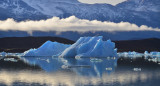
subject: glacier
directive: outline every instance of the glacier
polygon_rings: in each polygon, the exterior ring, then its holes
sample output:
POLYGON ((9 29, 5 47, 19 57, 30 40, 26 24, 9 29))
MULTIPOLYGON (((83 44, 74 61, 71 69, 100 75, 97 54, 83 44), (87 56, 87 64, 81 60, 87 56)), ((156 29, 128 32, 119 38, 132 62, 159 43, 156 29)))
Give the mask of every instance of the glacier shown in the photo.
POLYGON ((27 56, 50 56, 57 55, 64 51, 64 50, 70 46, 70 45, 60 43, 56 42, 46 41, 48 42, 46 42, 41 46, 37 49, 31 49, 27 51, 24 52, 24 56, 26 57, 27 56))
POLYGON ((80 37, 80 39, 75 43, 63 51, 63 53, 58 57, 74 57, 78 58, 85 57, 116 57, 117 55, 117 49, 115 49, 115 43, 111 42, 111 40, 103 41, 102 38, 104 37, 100 36, 97 36, 99 37, 80 37))
POLYGON ((115 49, 115 43, 111 42, 111 40, 103 41, 102 38, 104 37, 100 36, 96 36, 98 37, 80 37, 79 40, 77 40, 74 44, 70 45, 63 44, 61 43, 48 41, 46 42, 41 46, 37 49, 31 49, 27 51, 25 51, 23 56, 25 57, 30 56, 54 56, 65 57, 69 57, 74 58, 74 57, 78 58, 85 57, 117 57, 117 49, 115 49))

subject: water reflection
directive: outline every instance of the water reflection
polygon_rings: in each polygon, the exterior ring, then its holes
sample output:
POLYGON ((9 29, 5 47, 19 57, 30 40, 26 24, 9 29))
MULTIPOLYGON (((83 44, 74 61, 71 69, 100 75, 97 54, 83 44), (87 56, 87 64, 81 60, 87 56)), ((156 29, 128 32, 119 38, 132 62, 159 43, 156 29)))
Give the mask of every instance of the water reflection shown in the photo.
POLYGON ((90 58, 76 59, 66 58, 67 62, 66 64, 65 62, 65 65, 69 65, 72 66, 76 65, 83 66, 83 67, 72 68, 70 69, 80 75, 87 76, 96 76, 101 77, 104 72, 109 73, 114 72, 115 68, 117 65, 117 59, 111 58, 99 58, 101 59, 95 58, 90 58), (87 67, 88 65, 88 69, 87 67), (109 69, 111 70, 108 70, 109 69))
POLYGON ((44 70, 48 72, 52 72, 54 71, 61 70, 65 69, 73 71, 78 74, 80 75, 89 76, 96 76, 101 77, 103 73, 104 72, 105 72, 109 73, 114 72, 115 68, 117 65, 117 59, 115 58, 100 58, 102 59, 94 58, 85 58, 81 59, 69 58, 65 58, 51 57, 53 58, 49 57, 26 57, 28 58, 23 58, 25 62, 29 63, 30 64, 38 65, 44 70))
POLYGON ((63 61, 59 58, 45 57, 25 57, 27 58, 23 58, 23 61, 29 64, 41 66, 40 67, 47 72, 51 72, 56 71, 62 68, 60 67, 63 65, 63 61))
POLYGON ((21 85, 22 86, 24 85, 23 82, 28 83, 28 85, 30 85, 34 83, 38 83, 40 85, 46 85, 44 84, 51 86, 65 85, 69 86, 73 86, 77 85, 81 86, 86 85, 101 85, 109 86, 114 85, 112 86, 124 85, 131 86, 129 85, 140 86, 149 84, 152 85, 157 86, 159 85, 157 81, 159 80, 160 75, 159 73, 160 71, 152 72, 133 72, 123 71, 123 73, 119 72, 120 73, 107 74, 109 73, 103 73, 102 77, 101 78, 93 76, 94 77, 80 76, 76 74, 72 71, 60 71, 53 73, 47 73, 36 71, 21 71, 15 72, 1 71, 0 74, 0 83, 7 84, 5 85, 10 85, 12 86, 12 84, 17 83, 17 85, 21 85))
MULTIPOLYGON (((124 86, 122 85, 128 86, 132 85, 133 86, 141 86, 152 85, 157 86, 160 84, 159 79, 160 81, 160 67, 158 64, 151 62, 147 61, 144 56, 144 58, 133 59, 129 58, 119 58, 121 59, 107 57, 105 58, 68 58, 48 57, 24 57, 26 58, 21 58, 26 64, 35 66, 39 66, 42 70, 22 70, 9 70, 11 71, 5 70, 1 70, 0 73, 0 85, 4 85, 17 86, 17 85, 22 86, 26 85, 39 86, 39 85, 46 86, 62 86, 60 85, 66 86, 64 85, 71 86, 79 86, 89 85, 110 86, 124 86), (142 70, 140 71, 134 71, 136 70, 142 70)), ((15 59, 19 62, 21 60, 17 59, 15 59)), ((23 63, 19 63, 20 66, 23 63)), ((0 64, 0 70, 1 68, 2 64, 1 66, 0 64)), ((17 62, 13 62, 14 64, 17 62)))

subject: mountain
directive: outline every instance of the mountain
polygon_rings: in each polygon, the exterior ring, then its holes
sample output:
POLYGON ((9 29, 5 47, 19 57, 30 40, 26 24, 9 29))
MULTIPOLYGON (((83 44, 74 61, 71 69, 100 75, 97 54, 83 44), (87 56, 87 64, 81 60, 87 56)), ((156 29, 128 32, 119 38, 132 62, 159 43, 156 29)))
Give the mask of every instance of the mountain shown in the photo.
POLYGON ((74 42, 74 41, 59 37, 7 37, 5 38, 0 38, 0 52, 4 51, 11 52, 23 52, 31 48, 37 48, 47 41, 50 40, 50 41, 54 41, 65 44, 73 44, 74 42))
POLYGON ((128 22, 136 24, 139 26, 142 25, 146 25, 152 27, 159 27, 160 29, 160 9, 159 11, 160 5, 159 7, 160 2, 157 0, 128 0, 119 4, 115 6, 113 6, 109 4, 87 4, 81 3, 77 0, 1 0, 0 3, 0 19, 3 20, 9 18, 13 18, 16 20, 29 20, 27 19, 34 20, 38 20, 43 19, 50 18, 54 16, 60 17, 61 18, 65 18, 74 15, 79 18, 81 19, 96 20, 104 21, 121 22, 128 22))
POLYGON ((125 9, 133 11, 138 11, 141 12, 139 11, 144 12, 160 12, 159 8, 160 10, 160 6, 158 5, 160 5, 160 1, 158 0, 128 0, 124 2, 117 5, 117 7, 122 8, 120 9, 125 9))
POLYGON ((31 7, 27 4, 21 0, 0 0, 0 13, 1 17, 0 15, 0 20, 4 20, 8 18, 14 18, 14 19, 19 21, 24 20, 30 19, 34 20, 45 19, 47 18, 47 16, 41 13, 35 9, 31 7))

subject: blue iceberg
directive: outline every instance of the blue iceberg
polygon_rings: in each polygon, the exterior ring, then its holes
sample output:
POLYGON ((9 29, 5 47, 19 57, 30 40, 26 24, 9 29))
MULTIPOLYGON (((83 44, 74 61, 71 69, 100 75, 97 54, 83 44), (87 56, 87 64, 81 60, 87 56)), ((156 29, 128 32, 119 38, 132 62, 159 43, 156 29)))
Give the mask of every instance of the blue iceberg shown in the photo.
POLYGON ((103 41, 102 38, 104 37, 100 36, 97 36, 99 37, 82 37, 75 43, 71 45, 63 44, 61 43, 48 41, 43 44, 42 46, 37 49, 31 49, 25 52, 24 51, 24 55, 25 57, 30 56, 54 56, 65 57, 69 57, 74 58, 74 57, 78 58, 83 57, 117 57, 117 49, 115 49, 115 43, 111 42, 111 40, 103 41))
POLYGON ((117 49, 115 49, 115 43, 111 42, 111 40, 103 41, 102 38, 104 37, 100 36, 97 36, 99 37, 82 37, 75 43, 63 51, 63 53, 59 56, 62 57, 77 57, 75 58, 80 57, 78 58, 83 57, 116 57, 117 55, 117 49))
POLYGON ((37 49, 31 49, 27 51, 24 52, 24 56, 50 56, 57 55, 61 54, 64 50, 70 46, 70 45, 60 43, 56 42, 46 41, 48 42, 46 42, 41 46, 37 49))

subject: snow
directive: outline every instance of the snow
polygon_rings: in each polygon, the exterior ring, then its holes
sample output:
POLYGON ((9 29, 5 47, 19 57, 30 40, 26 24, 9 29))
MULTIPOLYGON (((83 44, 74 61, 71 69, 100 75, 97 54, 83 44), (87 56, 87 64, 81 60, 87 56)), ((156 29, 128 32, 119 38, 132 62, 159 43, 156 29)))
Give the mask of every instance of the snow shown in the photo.
POLYGON ((115 48, 115 43, 111 42, 111 40, 103 41, 102 38, 104 37, 100 36, 97 36, 99 37, 82 37, 75 43, 63 51, 63 53, 59 56, 62 57, 77 57, 75 58, 80 57, 113 57, 117 56, 117 50, 115 48))
POLYGON ((60 53, 70 46, 71 45, 68 45, 56 42, 46 41, 48 42, 46 42, 41 46, 37 49, 31 49, 25 52, 24 51, 24 56, 51 56, 60 54, 60 53))
POLYGON ((63 14, 63 12, 59 9, 58 8, 65 6, 65 4, 69 3, 67 4, 69 5, 73 3, 77 3, 76 2, 75 0, 40 0, 42 1, 36 0, 22 0, 30 6, 34 8, 40 12, 46 15, 53 16, 57 16, 61 14, 63 14))
POLYGON ((22 0, 26 3, 33 8, 42 13, 49 16, 58 16, 65 15, 66 13, 70 14, 80 16, 78 17, 82 16, 83 18, 87 16, 88 16, 92 17, 89 15, 96 14, 103 14, 104 17, 107 14, 107 15, 112 18, 115 16, 120 16, 121 14, 114 11, 113 9, 114 7, 113 8, 105 4, 101 4, 103 5, 100 7, 95 4, 95 5, 86 4, 82 3, 77 0, 41 0, 43 1, 35 0, 22 0), (79 15, 80 12, 81 15, 79 15), (106 11, 107 9, 107 12, 106 11), (78 15, 77 14, 78 12, 78 15))

